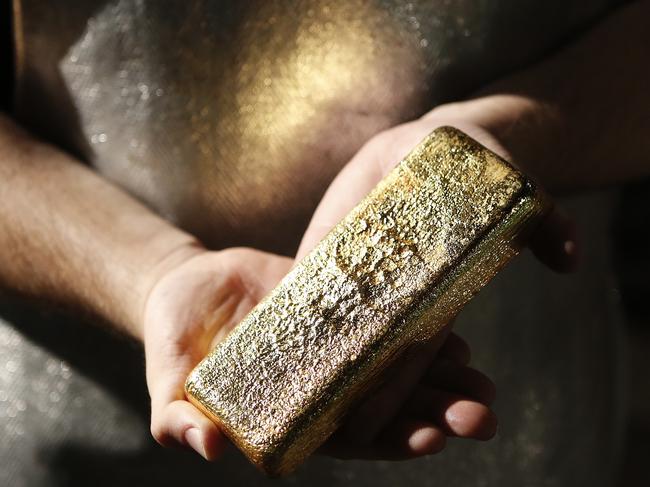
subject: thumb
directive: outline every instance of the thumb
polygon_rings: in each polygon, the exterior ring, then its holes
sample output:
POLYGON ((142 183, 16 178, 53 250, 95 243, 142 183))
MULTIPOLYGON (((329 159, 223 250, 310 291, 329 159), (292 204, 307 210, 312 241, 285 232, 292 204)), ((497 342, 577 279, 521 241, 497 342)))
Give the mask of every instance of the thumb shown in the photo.
POLYGON ((155 440, 163 446, 187 447, 194 450, 207 460, 213 460, 219 457, 227 444, 227 440, 215 424, 193 405, 184 399, 184 382, 194 364, 190 357, 174 346, 159 340, 153 339, 145 343, 147 382, 151 399, 151 433, 155 440))

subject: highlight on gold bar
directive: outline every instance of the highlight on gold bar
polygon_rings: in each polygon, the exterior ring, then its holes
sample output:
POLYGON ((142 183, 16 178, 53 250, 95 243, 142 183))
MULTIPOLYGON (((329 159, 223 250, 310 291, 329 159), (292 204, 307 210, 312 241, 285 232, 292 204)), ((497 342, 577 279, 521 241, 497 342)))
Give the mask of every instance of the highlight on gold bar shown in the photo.
POLYGON ((518 253, 528 233, 548 209, 550 203, 540 190, 514 167, 457 129, 443 126, 429 135, 281 281, 192 372, 186 382, 186 396, 221 428, 254 464, 272 476, 290 473, 333 433, 348 411, 375 385, 383 372, 413 343, 433 338, 498 271, 518 253))

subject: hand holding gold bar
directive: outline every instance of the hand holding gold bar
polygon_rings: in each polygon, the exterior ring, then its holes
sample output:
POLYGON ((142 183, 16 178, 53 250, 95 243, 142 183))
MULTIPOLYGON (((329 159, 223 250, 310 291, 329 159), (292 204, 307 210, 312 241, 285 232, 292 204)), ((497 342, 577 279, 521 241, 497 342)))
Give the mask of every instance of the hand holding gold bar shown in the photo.
POLYGON ((376 383, 381 374, 411 344, 434 337, 455 314, 521 249, 523 238, 550 206, 545 196, 517 170, 496 155, 456 129, 444 127, 428 136, 280 282, 242 321, 191 373, 186 383, 187 398, 209 416, 256 465, 271 475, 289 473, 330 436, 349 409, 376 383))

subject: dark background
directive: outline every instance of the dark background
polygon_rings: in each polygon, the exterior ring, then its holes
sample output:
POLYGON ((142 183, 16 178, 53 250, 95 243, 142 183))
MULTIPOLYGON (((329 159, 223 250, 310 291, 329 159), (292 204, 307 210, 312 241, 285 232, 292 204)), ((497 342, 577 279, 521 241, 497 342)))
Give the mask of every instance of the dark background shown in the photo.
POLYGON ((648 298, 650 271, 650 246, 648 242, 650 238, 650 181, 625 186, 614 230, 616 241, 616 250, 615 259, 618 269, 619 284, 626 317, 628 344, 628 432, 624 464, 620 483, 621 487, 647 486, 650 479, 647 462, 650 457, 650 302, 648 298))

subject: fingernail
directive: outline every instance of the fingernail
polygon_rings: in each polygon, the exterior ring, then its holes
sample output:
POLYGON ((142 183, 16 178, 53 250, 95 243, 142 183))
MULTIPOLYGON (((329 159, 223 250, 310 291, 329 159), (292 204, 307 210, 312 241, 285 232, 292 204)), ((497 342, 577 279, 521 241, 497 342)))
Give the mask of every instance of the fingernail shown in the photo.
POLYGON ((190 446, 205 459, 207 460, 207 457, 201 437, 200 431, 198 428, 192 427, 186 431, 184 436, 186 443, 190 446))
POLYGON ((574 240, 568 240, 564 242, 563 249, 565 253, 567 260, 567 270, 571 271, 575 271, 579 267, 580 261, 580 251, 578 243, 574 240))
POLYGON ((569 255, 571 255, 575 253, 576 249, 576 244, 573 240, 568 240, 564 242, 564 252, 569 255))

